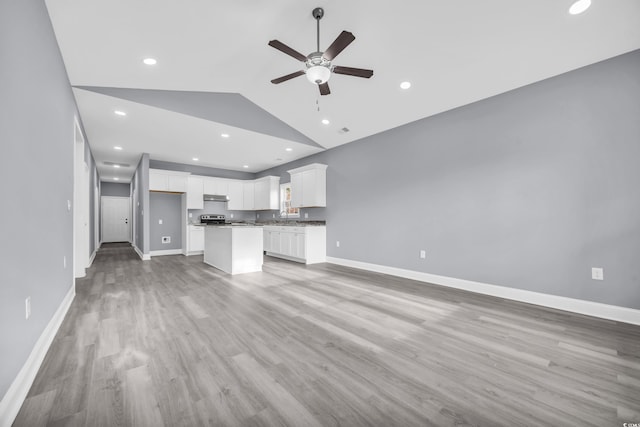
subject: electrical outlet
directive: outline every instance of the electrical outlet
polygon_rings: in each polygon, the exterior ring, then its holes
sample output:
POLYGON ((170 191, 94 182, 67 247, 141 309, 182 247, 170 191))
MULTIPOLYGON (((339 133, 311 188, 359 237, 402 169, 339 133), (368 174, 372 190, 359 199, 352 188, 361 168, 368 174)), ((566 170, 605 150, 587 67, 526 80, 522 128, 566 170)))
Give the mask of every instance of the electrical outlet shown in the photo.
POLYGON ((305 212, 304 217, 306 219, 308 219, 308 213, 305 212))
POLYGON ((336 247, 340 247, 340 241, 336 241, 336 247))
POLYGON ((258 213, 257 212, 256 216, 259 220, 260 217, 260 214, 258 213))
POLYGON ((31 312, 31 298, 30 296, 25 299, 25 318, 28 319, 30 318, 31 312))
POLYGON ((163 220, 161 219, 159 219, 158 222, 161 226, 163 224, 163 220))
POLYGON ((603 268, 592 268, 592 279, 595 280, 604 280, 603 272, 603 268))
POLYGON ((66 256, 63 256, 63 268, 66 269, 66 256))
POLYGON ((67 207, 68 211, 71 211, 71 201, 69 200, 67 200, 67 207))
POLYGON ((189 218, 192 218, 193 217, 193 213, 190 212, 189 214, 189 218))
POLYGON ((230 218, 234 218, 234 214, 232 213, 230 213, 230 218))
POLYGON ((162 244, 166 244, 171 242, 171 237, 169 236, 163 236, 162 239, 162 244))
POLYGON ((275 214, 276 213, 272 214, 272 218, 275 218, 275 214))
POLYGON ((426 259, 426 251, 424 250, 420 250, 420 251, 419 255, 421 259, 426 259))

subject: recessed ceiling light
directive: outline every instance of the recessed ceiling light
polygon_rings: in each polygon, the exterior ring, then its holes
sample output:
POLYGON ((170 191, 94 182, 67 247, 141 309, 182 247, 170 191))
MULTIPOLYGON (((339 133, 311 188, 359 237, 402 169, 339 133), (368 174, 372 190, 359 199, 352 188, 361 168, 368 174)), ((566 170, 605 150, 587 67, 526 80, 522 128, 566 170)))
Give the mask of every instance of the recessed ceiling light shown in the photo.
POLYGON ((120 146, 114 146, 113 148, 116 150, 121 150, 124 149, 120 146))
POLYGON ((126 112, 118 110, 114 110, 114 114, 121 116, 126 116, 127 114, 126 112))
POLYGON ((155 65, 157 64, 157 60, 153 58, 145 58, 143 61, 144 64, 149 65, 155 65))
POLYGON ((291 148, 286 148, 285 150, 289 152, 293 151, 293 149, 291 148))
POLYGON ((411 83, 407 81, 405 81, 400 84, 400 88, 405 90, 410 88, 411 87, 411 83))
POLYGON ((223 138, 229 138, 230 135, 226 133, 222 133, 221 136, 223 138))
POLYGON ((589 8, 591 4, 591 0, 577 0, 579 1, 574 2, 570 8, 569 11, 570 14, 575 15, 579 14, 585 11, 589 8))
POLYGON ((117 181, 120 179, 118 177, 114 177, 113 180, 117 181))
POLYGON ((326 125, 330 124, 330 121, 327 119, 322 119, 322 124, 326 125))
POLYGON ((195 161, 199 161, 199 158, 195 157, 193 157, 192 160, 195 161))
POLYGON ((120 165, 118 164, 114 164, 113 167, 116 168, 120 168, 120 165))
POLYGON ((243 165, 243 168, 249 168, 249 166, 247 165, 243 165))

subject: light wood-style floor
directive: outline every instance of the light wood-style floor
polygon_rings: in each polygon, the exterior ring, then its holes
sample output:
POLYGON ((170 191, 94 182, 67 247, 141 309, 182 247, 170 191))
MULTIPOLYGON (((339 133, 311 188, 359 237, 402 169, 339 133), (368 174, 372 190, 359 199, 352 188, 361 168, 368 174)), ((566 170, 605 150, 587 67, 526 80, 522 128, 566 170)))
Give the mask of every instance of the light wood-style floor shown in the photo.
POLYGON ((77 281, 77 296, 51 348, 14 425, 19 426, 425 426, 622 426, 622 422, 640 422, 640 328, 327 264, 307 267, 267 257, 263 272, 232 277, 202 263, 202 257, 165 256, 142 262, 129 246, 103 245, 85 279, 77 281))

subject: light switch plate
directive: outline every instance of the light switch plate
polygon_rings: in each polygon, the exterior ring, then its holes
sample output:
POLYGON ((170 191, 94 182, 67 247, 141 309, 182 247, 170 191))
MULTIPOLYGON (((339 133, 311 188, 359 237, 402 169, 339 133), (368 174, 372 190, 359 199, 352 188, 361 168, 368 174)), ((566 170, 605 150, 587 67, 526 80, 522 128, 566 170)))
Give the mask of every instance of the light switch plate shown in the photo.
POLYGON ((161 219, 160 218, 158 222, 161 226, 163 224, 163 220, 161 219))

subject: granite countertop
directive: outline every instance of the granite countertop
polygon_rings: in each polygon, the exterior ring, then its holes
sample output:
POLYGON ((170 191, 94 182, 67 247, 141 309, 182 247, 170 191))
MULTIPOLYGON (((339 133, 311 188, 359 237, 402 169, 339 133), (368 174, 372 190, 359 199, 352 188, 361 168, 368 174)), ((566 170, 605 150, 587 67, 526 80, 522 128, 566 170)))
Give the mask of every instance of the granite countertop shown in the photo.
POLYGON ((258 222, 255 224, 260 224, 264 226, 293 226, 297 227, 314 226, 326 226, 326 221, 298 221, 291 220, 287 221, 272 221, 258 222))
POLYGON ((245 227, 282 226, 293 226, 297 227, 316 226, 326 226, 326 221, 288 221, 275 221, 253 222, 228 222, 224 224, 206 224, 193 222, 188 225, 199 226, 215 226, 219 227, 223 226, 230 227, 228 226, 236 227, 245 227))

